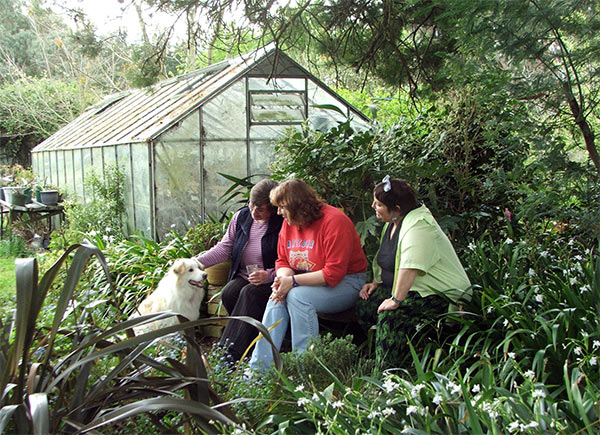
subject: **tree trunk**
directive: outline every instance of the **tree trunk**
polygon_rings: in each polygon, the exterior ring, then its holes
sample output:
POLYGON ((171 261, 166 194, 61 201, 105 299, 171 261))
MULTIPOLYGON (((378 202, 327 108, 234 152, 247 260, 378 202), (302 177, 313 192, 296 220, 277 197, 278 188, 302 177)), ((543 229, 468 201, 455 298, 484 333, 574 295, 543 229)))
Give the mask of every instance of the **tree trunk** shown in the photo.
POLYGON ((564 88, 567 100, 572 114, 576 123, 583 135, 588 153, 599 175, 600 175, 600 156, 595 144, 595 136, 581 110, 581 108, 574 95, 568 83, 564 83, 564 88))

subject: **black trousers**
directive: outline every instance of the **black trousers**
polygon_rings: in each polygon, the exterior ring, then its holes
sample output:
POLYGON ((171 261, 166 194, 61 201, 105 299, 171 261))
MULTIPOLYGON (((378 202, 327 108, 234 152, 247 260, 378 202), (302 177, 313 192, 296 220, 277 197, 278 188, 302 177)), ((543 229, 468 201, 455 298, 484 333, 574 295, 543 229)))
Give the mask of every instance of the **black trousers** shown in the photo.
MULTIPOLYGON (((270 283, 257 286, 251 284, 246 280, 240 277, 234 277, 223 289, 221 295, 221 299, 229 315, 234 316, 249 316, 261 322, 269 298, 272 291, 270 283)), ((245 322, 237 320, 229 320, 224 330, 220 340, 220 344, 228 348, 229 355, 236 361, 240 359, 250 344, 257 336, 259 332, 255 327, 245 322)), ((251 349, 247 354, 251 356, 251 349)))

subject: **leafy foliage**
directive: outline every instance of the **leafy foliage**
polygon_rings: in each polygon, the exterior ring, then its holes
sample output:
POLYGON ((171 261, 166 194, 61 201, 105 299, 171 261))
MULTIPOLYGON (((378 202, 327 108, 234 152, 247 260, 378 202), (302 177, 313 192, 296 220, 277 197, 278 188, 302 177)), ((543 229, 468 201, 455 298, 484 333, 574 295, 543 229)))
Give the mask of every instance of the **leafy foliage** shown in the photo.
MULTIPOLYGON (((17 306, 15 318, 0 324, 0 388, 4 393, 0 401, 0 431, 7 429, 20 433, 52 433, 75 429, 87 431, 110 425, 116 432, 123 428, 126 420, 151 411, 157 415, 157 424, 171 432, 183 422, 179 418, 159 420, 171 411, 188 415, 186 423, 197 430, 212 432, 215 420, 226 425, 235 425, 236 419, 208 385, 200 349, 190 328, 212 322, 208 319, 182 323, 134 337, 128 332, 133 326, 174 315, 170 313, 159 313, 128 320, 108 315, 106 308, 113 301, 95 299, 91 304, 81 304, 75 289, 90 256, 97 256, 105 274, 109 273, 103 254, 93 245, 86 243, 69 247, 57 262, 38 280, 38 267, 35 259, 17 260, 17 306), (180 331, 184 333, 186 348, 186 363, 170 358, 154 358, 144 353, 155 341, 180 331), (50 325, 39 324, 44 302, 61 268, 71 253, 75 252, 55 306, 51 307, 53 319, 50 325), (210 404, 221 404, 220 411, 210 404)), ((267 331, 258 322, 254 322, 269 340, 267 331)))
POLYGON ((71 200, 65 203, 64 211, 66 222, 65 226, 53 234, 53 246, 59 249, 72 243, 76 243, 86 237, 94 236, 98 234, 105 239, 118 240, 125 238, 124 222, 125 206, 123 189, 124 183, 124 175, 116 165, 105 168, 103 177, 95 173, 86 178, 84 186, 87 197, 87 202, 83 203, 71 200))

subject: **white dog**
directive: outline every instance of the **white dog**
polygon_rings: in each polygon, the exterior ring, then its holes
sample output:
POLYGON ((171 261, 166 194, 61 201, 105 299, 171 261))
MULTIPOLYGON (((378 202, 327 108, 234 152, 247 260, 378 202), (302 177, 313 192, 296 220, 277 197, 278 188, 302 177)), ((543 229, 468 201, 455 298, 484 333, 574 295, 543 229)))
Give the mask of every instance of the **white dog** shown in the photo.
MULTIPOLYGON (((137 311, 132 317, 136 317, 148 314, 169 311, 183 315, 189 320, 198 320, 201 303, 205 295, 204 284, 207 275, 197 260, 181 258, 176 260, 165 276, 160 281, 156 290, 144 299, 137 311)), ((134 328, 135 334, 139 335, 146 332, 178 323, 177 317, 173 316, 163 320, 153 322, 134 328)))

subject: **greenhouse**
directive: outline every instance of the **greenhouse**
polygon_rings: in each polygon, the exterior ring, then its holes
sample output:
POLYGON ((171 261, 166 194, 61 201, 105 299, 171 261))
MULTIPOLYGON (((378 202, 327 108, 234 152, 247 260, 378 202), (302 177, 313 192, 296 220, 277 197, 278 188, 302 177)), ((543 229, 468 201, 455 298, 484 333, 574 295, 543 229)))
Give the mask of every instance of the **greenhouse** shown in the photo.
POLYGON ((358 129, 367 127, 369 119, 275 46, 269 46, 148 87, 112 95, 88 109, 77 118, 34 148, 32 152, 32 170, 48 184, 54 185, 72 197, 85 202, 84 180, 92 171, 101 175, 105 168, 116 165, 125 175, 125 194, 127 214, 127 232, 137 232, 159 239, 173 229, 181 232, 211 216, 219 217, 229 206, 218 201, 231 184, 221 173, 241 178, 251 175, 267 174, 269 165, 273 158, 275 140, 290 128, 297 128, 307 120, 314 128, 327 128, 347 119, 358 129))

